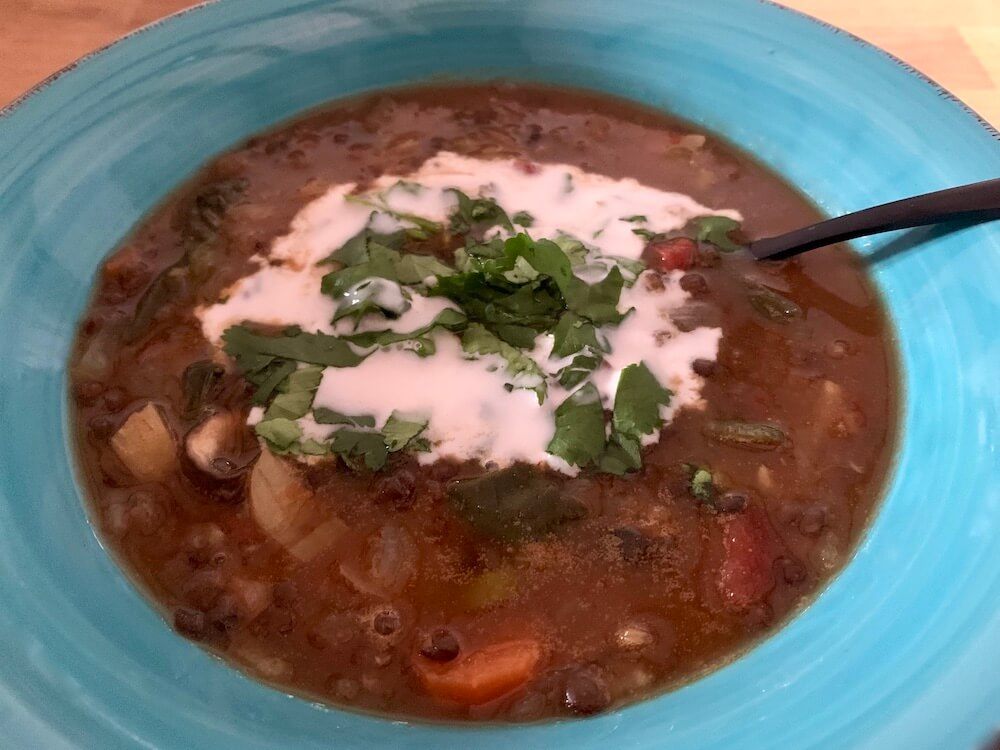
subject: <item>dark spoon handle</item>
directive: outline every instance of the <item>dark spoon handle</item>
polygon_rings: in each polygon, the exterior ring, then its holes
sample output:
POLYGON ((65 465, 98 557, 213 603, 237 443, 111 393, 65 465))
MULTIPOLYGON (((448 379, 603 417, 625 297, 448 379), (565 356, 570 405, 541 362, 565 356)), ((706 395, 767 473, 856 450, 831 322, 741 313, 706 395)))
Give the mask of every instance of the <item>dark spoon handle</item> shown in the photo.
POLYGON ((749 246, 750 251, 757 259, 784 258, 819 247, 868 235, 937 223, 953 219, 1000 219, 1000 178, 929 193, 877 206, 821 222, 780 235, 751 242, 749 246))

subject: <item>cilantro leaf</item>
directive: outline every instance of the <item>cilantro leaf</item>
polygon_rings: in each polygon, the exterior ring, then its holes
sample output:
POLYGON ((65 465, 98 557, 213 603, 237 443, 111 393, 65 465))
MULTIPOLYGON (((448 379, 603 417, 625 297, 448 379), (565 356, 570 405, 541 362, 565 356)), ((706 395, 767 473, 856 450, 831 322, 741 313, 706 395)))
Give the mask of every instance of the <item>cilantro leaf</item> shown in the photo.
POLYGON ((533 359, 501 339, 480 324, 471 323, 462 336, 462 348, 466 353, 481 356, 495 354, 501 356, 506 362, 506 371, 516 381, 513 386, 535 390, 540 404, 543 403, 547 390, 544 373, 533 359))
POLYGON ((534 218, 532 214, 526 211, 517 211, 511 218, 512 222, 526 228, 530 228, 534 222, 534 218))
POLYGON ((554 242, 547 240, 532 241, 528 235, 521 233, 506 241, 504 247, 505 259, 508 259, 512 267, 517 258, 522 258, 534 269, 540 274, 550 277, 564 295, 573 278, 571 263, 565 252, 554 242))
MULTIPOLYGON (((577 267, 585 264, 589 253, 587 248, 582 241, 570 235, 563 233, 559 233, 552 241, 561 249, 570 261, 571 266, 577 267)), ((593 236, 599 236, 599 233, 593 236)))
POLYGON ((304 440, 300 440, 298 444, 292 447, 292 451, 305 455, 311 455, 321 456, 329 454, 329 446, 325 443, 320 442, 311 438, 304 440))
POLYGON ((602 358, 592 355, 581 354, 574 357, 569 364, 558 371, 557 375, 558 381, 563 388, 568 389, 574 388, 581 383, 593 373, 602 361, 602 358))
POLYGON ((598 464, 600 471, 617 475, 623 475, 630 471, 634 471, 640 469, 642 465, 641 454, 641 442, 636 438, 613 431, 611 435, 604 453, 600 458, 598 464))
POLYGON ((266 360, 266 364, 258 369, 252 369, 244 370, 244 377, 257 387, 252 400, 254 405, 264 405, 282 381, 297 368, 297 363, 289 360, 264 357, 261 359, 266 360))
POLYGON ((354 317, 357 323, 368 313, 376 312, 388 318, 397 318, 408 310, 411 305, 409 293, 403 290, 396 282, 381 278, 368 278, 349 288, 337 299, 338 302, 333 322, 349 317, 354 317))
POLYGON ((612 255, 603 255, 600 259, 608 260, 617 265, 633 276, 637 276, 646 270, 646 263, 639 259, 626 258, 622 256, 612 255))
POLYGON ((361 431, 347 428, 343 428, 330 435, 329 450, 343 458, 347 464, 353 468, 360 468, 359 458, 367 468, 374 471, 383 467, 387 461, 388 449, 381 433, 372 431, 361 431))
POLYGON ((356 353, 347 342, 337 337, 319 333, 305 333, 300 331, 289 335, 268 336, 256 333, 244 326, 229 327, 223 334, 224 350, 236 360, 238 366, 244 373, 253 373, 266 367, 276 358, 332 367, 354 367, 366 358, 356 353))
POLYGON ((568 311, 559 320, 553 332, 554 342, 551 357, 565 357, 585 349, 598 350, 602 348, 597 339, 597 329, 593 324, 584 320, 574 313, 568 311))
POLYGON ((353 416, 349 416, 325 407, 315 407, 312 412, 314 421, 320 424, 344 424, 362 427, 368 427, 373 428, 375 425, 375 418, 369 415, 353 416))
POLYGON ((418 195, 426 189, 425 186, 418 182, 398 179, 391 187, 385 191, 387 193, 395 189, 399 189, 411 195, 418 195))
POLYGON ((383 253, 387 251, 401 251, 405 238, 405 230, 400 230, 390 233, 378 233, 367 227, 348 240, 319 264, 324 264, 334 261, 341 263, 346 266, 355 266, 369 261, 373 251, 377 253, 383 253))
POLYGON ((568 308, 574 312, 598 325, 620 323, 625 316, 617 311, 617 307, 624 281, 622 274, 617 266, 613 266, 602 281, 589 285, 574 276, 564 294, 568 308))
POLYGON ((373 196, 367 195, 345 195, 345 201, 369 206, 377 211, 388 215, 400 221, 412 224, 421 231, 422 235, 431 236, 441 233, 443 228, 440 223, 415 214, 395 210, 388 204, 384 193, 380 193, 373 196))
POLYGON ((637 214, 629 216, 620 218, 620 221, 631 223, 647 223, 648 219, 646 215, 637 214))
POLYGON ((323 277, 321 283, 321 290, 323 294, 336 298, 343 296, 351 289, 367 279, 374 277, 397 281, 398 277, 397 267, 402 257, 398 251, 377 244, 369 247, 367 259, 355 265, 349 265, 341 269, 330 272, 323 277))
POLYGON ((500 338, 511 345, 521 349, 533 349, 537 331, 530 327, 511 324, 497 324, 492 327, 493 332, 500 338))
POLYGON ((433 256, 410 253, 404 253, 396 266, 397 279, 401 283, 409 285, 423 283, 427 278, 450 275, 455 273, 455 269, 449 267, 433 256))
POLYGON ((370 331, 344 336, 343 339, 361 347, 388 346, 395 343, 414 342, 416 354, 426 356, 434 353, 435 349, 433 342, 428 336, 435 328, 441 328, 448 331, 455 332, 462 330, 466 325, 468 321, 465 315, 457 310, 449 308, 442 311, 427 325, 409 332, 404 332, 389 330, 370 331))
POLYGON ((467 272, 439 278, 436 286, 431 289, 431 295, 447 297, 457 304, 468 316, 470 320, 486 324, 492 327, 503 325, 527 326, 539 331, 546 330, 554 325, 563 308, 563 304, 558 294, 546 279, 519 286, 510 282, 501 275, 489 274, 483 270, 471 270, 467 272))
POLYGON ((452 188, 447 191, 455 194, 457 201, 456 210, 450 215, 450 230, 457 234, 468 234, 474 231, 482 232, 494 226, 499 226, 510 232, 514 231, 510 218, 494 199, 486 197, 472 198, 460 190, 452 188))
POLYGON ((694 219, 692 223, 696 228, 696 239, 703 242, 709 242, 725 252, 732 252, 740 249, 740 245, 733 241, 730 237, 730 232, 740 229, 740 223, 727 217, 721 216, 706 216, 694 219))
POLYGON ((479 243, 467 240, 467 244, 463 251, 469 255, 476 258, 494 259, 503 257, 505 241, 499 237, 494 237, 488 241, 479 243))
POLYGON ((256 434, 262 438, 277 452, 286 452, 302 437, 302 429, 297 422, 291 419, 280 417, 260 421, 255 427, 256 434))
POLYGON ((386 446, 390 452, 397 452, 407 447, 427 428, 428 422, 424 420, 405 420, 394 411, 387 420, 382 430, 386 446))
POLYGON ((663 421, 660 415, 660 407, 668 405, 672 394, 669 390, 662 387, 644 363, 631 364, 623 370, 617 386, 613 414, 613 428, 618 433, 636 438, 656 432, 662 425, 663 421))
POLYGON ((322 368, 315 366, 307 366, 290 373, 278 388, 279 393, 273 400, 264 415, 264 421, 276 418, 297 419, 305 415, 310 409, 315 393, 319 386, 322 378, 322 368))
POLYGON ((556 428, 554 436, 546 448, 547 452, 562 458, 571 464, 583 467, 597 460, 604 451, 606 439, 606 431, 603 407, 597 389, 591 382, 571 394, 556 410, 555 415, 556 428))

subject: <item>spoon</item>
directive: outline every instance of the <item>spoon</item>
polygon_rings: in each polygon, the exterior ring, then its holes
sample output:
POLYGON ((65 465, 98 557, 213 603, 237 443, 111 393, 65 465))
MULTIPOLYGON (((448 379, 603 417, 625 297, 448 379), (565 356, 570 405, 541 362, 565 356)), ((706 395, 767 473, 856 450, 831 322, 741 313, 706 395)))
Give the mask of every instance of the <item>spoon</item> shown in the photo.
POLYGON ((785 258, 816 248, 869 235, 938 223, 956 219, 979 221, 1000 219, 1000 178, 998 178, 921 195, 884 204, 820 222, 776 236, 757 240, 749 243, 749 250, 758 260, 785 258))

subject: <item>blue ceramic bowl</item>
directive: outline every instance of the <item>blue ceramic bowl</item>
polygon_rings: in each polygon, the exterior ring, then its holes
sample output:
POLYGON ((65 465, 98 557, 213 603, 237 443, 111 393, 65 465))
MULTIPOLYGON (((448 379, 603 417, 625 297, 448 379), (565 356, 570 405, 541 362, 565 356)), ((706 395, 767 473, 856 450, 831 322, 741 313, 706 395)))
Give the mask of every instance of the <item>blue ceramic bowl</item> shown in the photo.
POLYGON ((410 725, 322 708, 254 683, 174 634, 118 570, 88 526, 68 448, 65 361, 78 314, 83 310, 97 263, 143 215, 211 155, 314 104, 355 92, 438 76, 527 78, 601 89, 661 106, 725 135, 785 175, 832 215, 902 196, 1000 175, 999 135, 944 91, 869 45, 792 12, 750 0, 511 0, 231 0, 200 8, 126 38, 48 82, 0 116, 0 427, 0 745, 11 748, 446 748, 608 748, 976 748, 1000 723, 1000 490, 997 449, 1000 414, 1000 225, 883 237, 860 245, 891 309, 901 352, 906 389, 901 448, 884 506, 852 563, 812 605, 785 629, 728 667, 673 693, 591 720, 513 728, 410 725))

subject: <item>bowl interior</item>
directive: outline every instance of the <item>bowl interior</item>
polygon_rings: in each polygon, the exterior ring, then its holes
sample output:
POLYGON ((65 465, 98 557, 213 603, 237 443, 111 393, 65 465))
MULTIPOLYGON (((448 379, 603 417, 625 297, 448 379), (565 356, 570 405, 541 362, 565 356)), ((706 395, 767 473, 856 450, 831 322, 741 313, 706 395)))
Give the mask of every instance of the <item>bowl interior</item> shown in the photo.
POLYGON ((955 231, 923 230, 861 242, 897 327, 906 391, 899 458, 884 507, 852 563, 801 616, 739 661, 675 693, 591 720, 504 729, 408 725, 322 708, 260 686, 173 634, 110 560, 89 527, 74 478, 66 428, 65 359, 98 262, 148 210, 207 158, 251 134, 334 97, 437 76, 523 78, 588 87, 643 100, 720 132, 782 173, 831 214, 1000 174, 1000 140, 962 106, 874 48, 792 12, 748 0, 623 0, 611 7, 600 0, 448 0, 342 1, 224 0, 148 29, 83 62, 0 117, 0 336, 6 351, 0 378, 0 638, 0 722, 12 747, 361 747, 526 746, 631 747, 972 747, 990 732, 1000 700, 1000 675, 986 668, 1000 652, 1000 568, 995 561, 1000 505, 996 442, 998 420, 1000 227, 987 225, 955 231))

